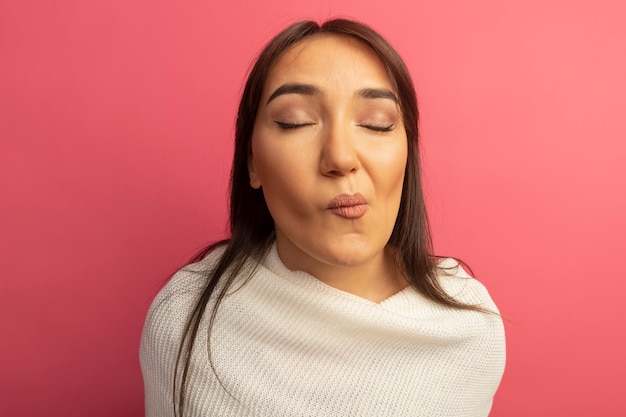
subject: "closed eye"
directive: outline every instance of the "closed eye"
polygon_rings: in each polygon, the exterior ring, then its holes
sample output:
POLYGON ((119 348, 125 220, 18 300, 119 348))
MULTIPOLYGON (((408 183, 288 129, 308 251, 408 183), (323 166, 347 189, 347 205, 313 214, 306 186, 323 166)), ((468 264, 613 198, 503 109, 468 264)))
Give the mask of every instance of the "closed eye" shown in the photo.
POLYGON ((378 125, 364 124, 360 124, 357 126, 363 127, 367 129, 379 132, 389 132, 394 130, 395 126, 395 124, 391 123, 393 124, 385 125, 378 125))
POLYGON ((300 123, 294 123, 278 121, 274 122, 282 129, 286 129, 284 130, 291 129, 295 129, 307 126, 308 126, 316 124, 312 122, 300 123))

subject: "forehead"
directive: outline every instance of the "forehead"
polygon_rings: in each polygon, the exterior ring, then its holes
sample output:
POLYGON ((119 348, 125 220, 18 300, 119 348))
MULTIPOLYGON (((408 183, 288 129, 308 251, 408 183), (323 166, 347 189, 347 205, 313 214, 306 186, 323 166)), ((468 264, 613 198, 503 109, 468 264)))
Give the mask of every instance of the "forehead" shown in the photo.
POLYGON ((383 62, 373 49, 357 39, 342 35, 328 34, 317 34, 298 42, 287 49, 275 62, 271 67, 265 82, 265 92, 284 83, 299 82, 319 85, 322 89, 344 87, 354 84, 358 84, 362 87, 383 87, 393 90, 386 68, 383 62))

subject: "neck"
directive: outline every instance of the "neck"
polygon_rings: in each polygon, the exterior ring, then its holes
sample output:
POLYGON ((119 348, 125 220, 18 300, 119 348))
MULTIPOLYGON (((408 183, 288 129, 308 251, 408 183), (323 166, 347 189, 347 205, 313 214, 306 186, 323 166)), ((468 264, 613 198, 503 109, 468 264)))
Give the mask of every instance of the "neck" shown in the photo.
POLYGON ((283 244, 278 240, 277 245, 278 253, 281 260, 288 269, 304 271, 326 284, 337 289, 350 293, 373 302, 379 303, 407 287, 409 285, 396 266, 392 249, 386 247, 363 263, 343 265, 323 262, 310 256, 302 256, 302 251, 292 245, 283 244))

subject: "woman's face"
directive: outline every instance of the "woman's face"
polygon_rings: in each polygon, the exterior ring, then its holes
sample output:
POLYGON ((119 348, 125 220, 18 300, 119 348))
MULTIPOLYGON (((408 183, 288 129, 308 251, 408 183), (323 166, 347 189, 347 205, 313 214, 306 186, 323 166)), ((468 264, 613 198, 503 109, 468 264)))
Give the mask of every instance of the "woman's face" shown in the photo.
POLYGON ((303 270, 318 277, 337 267, 348 268, 384 264, 386 255, 385 247, 390 237, 398 213, 407 158, 407 139, 395 92, 382 62, 370 48, 355 39, 333 35, 316 35, 294 45, 281 56, 271 69, 266 80, 254 127, 249 168, 251 186, 262 189, 270 212, 275 222, 277 246, 282 261, 292 270, 303 270))

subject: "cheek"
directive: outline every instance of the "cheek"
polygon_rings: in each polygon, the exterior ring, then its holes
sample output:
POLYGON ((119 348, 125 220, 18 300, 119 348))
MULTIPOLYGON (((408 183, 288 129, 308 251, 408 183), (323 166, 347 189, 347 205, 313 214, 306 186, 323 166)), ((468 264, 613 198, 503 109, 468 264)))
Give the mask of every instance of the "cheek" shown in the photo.
POLYGON ((406 141, 399 141, 394 147, 383 149, 382 148, 376 153, 378 157, 375 162, 377 181, 387 192, 388 196, 392 199, 389 203, 393 204, 393 197, 398 198, 401 193, 406 169, 408 152, 406 141))
POLYGON ((309 184, 310 176, 305 175, 306 169, 302 166, 307 162, 298 157, 299 153, 295 150, 268 148, 262 143, 253 144, 254 165, 261 184, 262 191, 269 209, 273 217, 284 215, 288 213, 296 214, 305 211, 306 206, 310 204, 310 197, 306 192, 313 187, 309 184))

